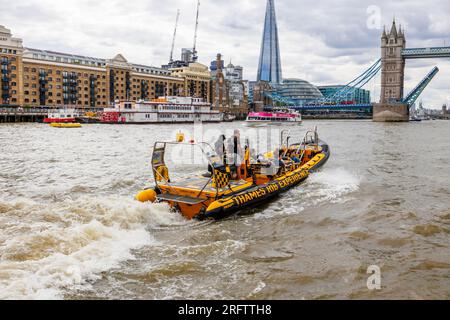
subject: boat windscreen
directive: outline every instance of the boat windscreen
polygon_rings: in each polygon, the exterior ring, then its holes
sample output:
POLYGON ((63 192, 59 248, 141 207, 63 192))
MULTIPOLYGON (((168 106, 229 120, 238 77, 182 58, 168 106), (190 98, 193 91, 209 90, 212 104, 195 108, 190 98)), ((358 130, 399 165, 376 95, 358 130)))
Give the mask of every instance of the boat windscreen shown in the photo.
POLYGON ((193 177, 207 172, 210 165, 215 158, 216 154, 210 146, 206 144, 194 144, 181 143, 177 144, 167 144, 163 155, 165 164, 169 169, 171 177, 177 178, 178 177, 193 177))

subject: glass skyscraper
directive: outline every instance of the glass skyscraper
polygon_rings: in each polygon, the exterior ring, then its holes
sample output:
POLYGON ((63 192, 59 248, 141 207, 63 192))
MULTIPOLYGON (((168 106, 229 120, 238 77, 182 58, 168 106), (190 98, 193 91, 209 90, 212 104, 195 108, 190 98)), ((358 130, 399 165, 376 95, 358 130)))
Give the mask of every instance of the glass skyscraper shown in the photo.
POLYGON ((274 0, 268 0, 267 3, 264 27, 260 56, 257 79, 257 81, 266 81, 272 84, 280 84, 282 81, 282 74, 279 44, 278 33, 275 10, 274 0))

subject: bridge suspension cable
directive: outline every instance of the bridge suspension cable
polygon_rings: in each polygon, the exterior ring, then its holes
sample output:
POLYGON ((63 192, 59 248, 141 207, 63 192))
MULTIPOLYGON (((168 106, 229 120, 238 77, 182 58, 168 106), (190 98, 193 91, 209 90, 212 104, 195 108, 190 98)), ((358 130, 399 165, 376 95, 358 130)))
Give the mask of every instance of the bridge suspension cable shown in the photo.
POLYGON ((342 102, 337 100, 347 99, 348 95, 354 95, 357 89, 359 89, 366 85, 370 81, 376 76, 381 69, 381 59, 378 59, 372 66, 359 76, 347 84, 337 91, 332 95, 323 99, 318 100, 323 103, 342 102))

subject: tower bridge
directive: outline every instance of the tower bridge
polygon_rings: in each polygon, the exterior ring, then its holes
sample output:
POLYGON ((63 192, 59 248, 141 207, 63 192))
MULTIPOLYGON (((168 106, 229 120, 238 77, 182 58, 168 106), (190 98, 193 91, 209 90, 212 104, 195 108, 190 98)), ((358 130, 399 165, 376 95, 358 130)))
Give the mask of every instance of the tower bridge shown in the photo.
POLYGON ((277 28, 274 4, 274 0, 267 0, 267 5, 262 44, 258 72, 258 83, 265 83, 265 85, 259 85, 261 92, 257 94, 261 99, 253 101, 256 109, 267 106, 267 101, 275 102, 295 108, 304 112, 321 110, 325 113, 331 110, 335 112, 340 111, 346 112, 353 109, 366 114, 373 114, 373 121, 409 121, 409 112, 411 107, 416 101, 439 71, 437 67, 433 68, 409 94, 405 95, 404 86, 406 60, 413 59, 440 58, 450 58, 450 47, 406 48, 406 39, 404 31, 401 27, 397 28, 395 19, 388 34, 384 28, 381 39, 381 59, 377 60, 372 66, 356 78, 344 86, 331 96, 312 101, 305 101, 293 100, 284 96, 280 91, 281 77, 281 67, 277 28), (356 105, 356 99, 348 99, 366 85, 381 71, 381 94, 379 103, 363 105, 356 105))
POLYGON ((404 32, 401 27, 398 30, 394 19, 389 35, 384 29, 381 39, 381 73, 381 93, 380 102, 374 105, 373 114, 374 121, 386 122, 409 121, 409 112, 410 108, 438 72, 438 67, 433 68, 412 92, 405 97, 404 92, 404 84, 406 60, 411 59, 438 58, 450 58, 450 47, 420 48, 406 48, 406 40, 404 32))

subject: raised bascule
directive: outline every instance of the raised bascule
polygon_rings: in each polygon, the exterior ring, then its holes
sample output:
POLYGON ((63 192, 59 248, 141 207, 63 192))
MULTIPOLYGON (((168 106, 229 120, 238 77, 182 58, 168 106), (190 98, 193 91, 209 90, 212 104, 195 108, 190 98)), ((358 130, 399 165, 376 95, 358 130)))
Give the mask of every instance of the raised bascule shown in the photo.
POLYGON ((318 111, 329 112, 336 111, 349 112, 362 115, 373 114, 373 120, 380 122, 400 122, 409 121, 410 110, 421 94, 439 71, 439 67, 434 67, 408 95, 404 96, 404 84, 406 60, 411 59, 438 58, 450 58, 450 47, 420 48, 406 48, 406 40, 404 30, 398 28, 394 19, 390 32, 383 31, 381 42, 381 58, 355 79, 348 83, 331 96, 319 99, 315 101, 301 102, 284 97, 276 87, 264 92, 264 97, 274 102, 290 106, 304 112, 318 111), (371 104, 355 104, 347 98, 353 95, 360 89, 369 83, 381 70, 381 94, 379 103, 371 104))

